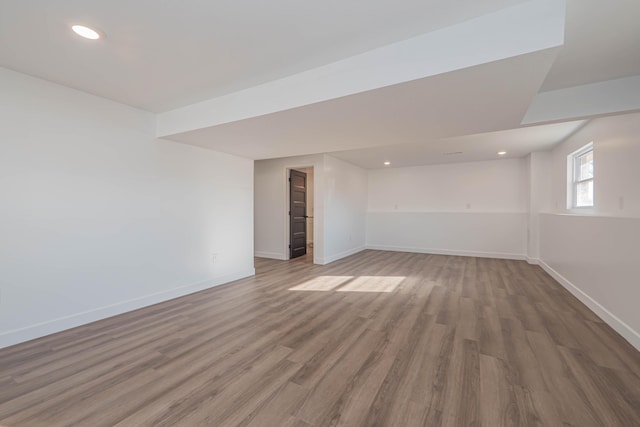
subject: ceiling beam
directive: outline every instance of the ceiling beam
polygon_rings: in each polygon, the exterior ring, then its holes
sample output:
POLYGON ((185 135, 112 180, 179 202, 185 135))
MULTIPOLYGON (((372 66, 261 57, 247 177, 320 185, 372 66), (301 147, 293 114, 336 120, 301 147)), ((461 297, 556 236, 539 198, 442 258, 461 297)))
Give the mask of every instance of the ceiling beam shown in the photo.
POLYGON ((160 114, 157 117, 157 137, 168 137, 262 116, 390 86, 451 72, 561 46, 564 42, 565 0, 531 0, 531 1, 449 27, 386 46, 327 65, 271 82, 160 114))
POLYGON ((521 124, 526 125, 549 123, 616 114, 640 110, 640 76, 622 78, 540 93, 535 97, 521 124))

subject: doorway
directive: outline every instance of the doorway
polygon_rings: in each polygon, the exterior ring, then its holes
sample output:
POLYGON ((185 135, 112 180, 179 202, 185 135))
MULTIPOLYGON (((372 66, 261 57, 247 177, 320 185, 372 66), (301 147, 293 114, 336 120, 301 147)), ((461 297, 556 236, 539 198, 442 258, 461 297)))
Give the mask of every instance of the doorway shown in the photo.
POLYGON ((289 189, 288 206, 289 228, 289 259, 298 258, 307 255, 312 255, 313 251, 314 222, 313 209, 314 211, 313 176, 313 167, 289 169, 288 185, 289 189))

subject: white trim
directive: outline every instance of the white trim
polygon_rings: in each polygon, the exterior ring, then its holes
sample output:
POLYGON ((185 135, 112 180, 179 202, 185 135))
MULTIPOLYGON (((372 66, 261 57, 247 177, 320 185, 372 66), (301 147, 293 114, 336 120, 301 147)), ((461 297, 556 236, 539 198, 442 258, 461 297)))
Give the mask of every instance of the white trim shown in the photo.
POLYGON ((531 264, 532 265, 539 265, 540 263, 540 259, 536 258, 531 258, 527 256, 526 259, 527 263, 531 264))
POLYGON ((486 258, 511 259, 512 260, 526 260, 526 255, 522 254, 518 254, 494 252, 488 252, 466 251, 442 249, 407 247, 380 245, 366 245, 367 249, 388 251, 401 252, 420 253, 442 255, 462 256, 486 258))
POLYGON ((465 214, 470 215, 485 214, 492 215, 496 214, 503 215, 526 215, 530 213, 527 211, 491 211, 469 210, 399 210, 391 210, 373 209, 371 210, 367 210, 367 214, 437 214, 465 214))
POLYGON ((540 260, 540 266, 551 276, 573 295, 590 309, 594 313, 623 337, 633 346, 640 351, 640 334, 608 310, 594 299, 547 264, 544 260, 540 260))
POLYGON ((94 309, 47 321, 21 328, 0 333, 0 348, 6 347, 83 325, 117 315, 180 297, 254 275, 256 270, 252 267, 238 272, 214 278, 203 282, 182 286, 94 309))
POLYGON ((255 257, 272 259, 283 260, 288 260, 288 259, 283 253, 272 252, 256 251, 254 254, 255 257))
POLYGON ((360 246, 334 255, 332 255, 326 258, 319 258, 317 264, 324 265, 331 263, 338 260, 355 254, 365 250, 368 248, 364 246, 360 246))

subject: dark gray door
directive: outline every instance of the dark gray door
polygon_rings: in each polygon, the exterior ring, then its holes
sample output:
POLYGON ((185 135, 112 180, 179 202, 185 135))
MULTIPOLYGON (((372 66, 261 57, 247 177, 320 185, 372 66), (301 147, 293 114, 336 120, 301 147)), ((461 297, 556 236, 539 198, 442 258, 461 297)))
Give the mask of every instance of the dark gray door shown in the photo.
POLYGON ((290 183, 290 209, 289 213, 290 217, 290 258, 292 259, 306 254, 306 220, 307 216, 306 209, 306 200, 307 178, 306 173, 291 170, 289 179, 290 183))

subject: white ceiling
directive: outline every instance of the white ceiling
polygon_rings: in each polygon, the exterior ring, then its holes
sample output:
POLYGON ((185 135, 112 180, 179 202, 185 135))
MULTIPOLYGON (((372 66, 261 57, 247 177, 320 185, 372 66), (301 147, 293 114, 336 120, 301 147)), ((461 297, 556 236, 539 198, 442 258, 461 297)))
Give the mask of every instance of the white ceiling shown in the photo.
POLYGON ((490 160, 522 157, 532 152, 549 150, 555 145, 570 136, 587 123, 583 120, 570 122, 530 127, 450 138, 429 140, 419 143, 396 146, 387 146, 330 153, 333 156, 364 168, 370 169, 390 167, 401 167, 425 165, 490 160), (496 154, 500 151, 508 151, 503 157, 496 154), (390 161, 390 166, 383 166, 384 161, 390 161))
MULTIPOLYGON (((401 40, 455 24, 520 3, 525 0, 333 0, 306 2, 295 0, 249 1, 163 0, 65 0, 0 0, 0 66, 41 78, 153 112, 164 112, 290 75, 401 40), (84 23, 103 31, 107 37, 96 44, 79 38, 68 30, 72 23, 84 23)), ((524 67, 521 76, 492 63, 493 79, 485 80, 482 72, 465 77, 467 95, 451 85, 458 72, 415 83, 423 92, 438 95, 420 100, 412 98, 400 85, 366 94, 356 100, 349 97, 182 134, 172 139, 253 158, 287 156, 310 152, 327 152, 364 167, 379 167, 383 158, 392 161, 393 166, 495 159, 495 150, 506 149, 510 156, 524 155, 532 150, 549 148, 581 123, 570 123, 477 134, 516 127, 516 115, 522 117, 524 99, 538 92, 640 74, 640 0, 567 0, 566 41, 545 79, 524 67), (446 86, 455 88, 446 116, 438 108, 447 97, 446 86), (387 105, 405 106, 390 112, 381 107, 383 98, 387 105), (411 113, 411 107, 422 102, 423 115, 411 113), (464 151, 464 155, 442 157, 442 151, 464 151), (506 101, 500 105, 488 105, 493 100, 506 101), (450 110, 462 104, 468 109, 450 110)))
POLYGON ((27 0, 0 0, 0 65, 11 69, 154 112, 165 111, 306 70, 387 44, 450 25, 519 3, 524 0, 347 0, 302 1, 298 0, 219 0, 215 1, 199 0, 162 1, 156 0, 27 0), (78 38, 68 29, 73 22, 94 26, 107 34, 104 40, 94 43, 78 38))
POLYGON ((640 0, 567 0, 567 8, 565 44, 547 77, 540 91, 546 91, 635 75, 640 75, 640 0))

